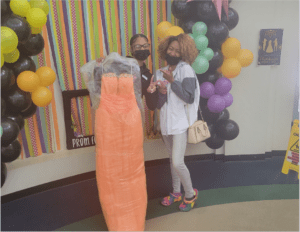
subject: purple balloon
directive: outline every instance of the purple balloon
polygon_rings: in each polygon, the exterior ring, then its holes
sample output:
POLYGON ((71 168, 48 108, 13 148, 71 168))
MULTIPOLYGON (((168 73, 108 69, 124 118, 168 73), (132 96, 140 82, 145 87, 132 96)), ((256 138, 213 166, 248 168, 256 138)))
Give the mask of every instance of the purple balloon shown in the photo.
POLYGON ((232 88, 232 84, 230 80, 227 78, 223 77, 221 78, 220 78, 216 81, 215 86, 215 93, 219 95, 224 95, 228 93, 231 89, 232 88))
POLYGON ((229 93, 226 94, 222 96, 225 102, 225 107, 229 107, 233 102, 233 96, 229 93))
POLYGON ((211 97, 211 96, 215 94, 215 89, 214 85, 210 82, 205 82, 201 84, 200 89, 200 96, 207 99, 211 97))
POLYGON ((225 101, 223 97, 219 95, 214 95, 210 97, 207 103, 208 109, 213 113, 219 113, 225 109, 225 101))

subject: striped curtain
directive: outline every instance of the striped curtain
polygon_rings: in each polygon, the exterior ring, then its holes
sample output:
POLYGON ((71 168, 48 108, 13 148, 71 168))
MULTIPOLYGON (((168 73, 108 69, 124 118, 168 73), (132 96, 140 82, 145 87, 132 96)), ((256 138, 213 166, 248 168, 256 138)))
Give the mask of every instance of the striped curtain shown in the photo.
MULTIPOLYGON (((47 25, 49 33, 49 40, 55 66, 59 78, 59 82, 62 90, 77 90, 86 88, 79 71, 81 66, 90 61, 98 57, 102 57, 112 52, 117 52, 123 56, 130 55, 130 38, 135 34, 140 33, 144 34, 148 37, 151 44, 152 54, 147 63, 148 68, 152 71, 164 65, 158 59, 156 52, 158 44, 158 39, 156 33, 156 27, 162 21, 168 21, 175 25, 177 23, 171 13, 171 1, 145 0, 58 0, 46 0, 49 4, 50 8, 47 25)), ((85 136, 93 134, 91 107, 91 103, 89 97, 82 97, 71 100, 71 113, 76 136, 81 135, 85 136)), ((146 120, 146 128, 152 127, 151 113, 145 106, 146 120)))
MULTIPOLYGON (((35 115, 25 120, 25 124, 19 135, 18 139, 22 146, 21 154, 19 159, 24 159, 30 157, 34 157, 42 155, 42 153, 53 153, 60 149, 60 145, 58 125, 56 107, 55 99, 53 98, 49 106, 43 107, 38 107, 35 115)), ((45 43, 45 47, 42 53, 37 56, 32 57, 36 65, 37 70, 39 67, 46 66, 51 67, 50 54, 49 44, 48 39, 48 32, 46 26, 43 27, 42 33, 45 43)), ((47 88, 52 92, 54 96, 54 91, 53 84, 47 88)))

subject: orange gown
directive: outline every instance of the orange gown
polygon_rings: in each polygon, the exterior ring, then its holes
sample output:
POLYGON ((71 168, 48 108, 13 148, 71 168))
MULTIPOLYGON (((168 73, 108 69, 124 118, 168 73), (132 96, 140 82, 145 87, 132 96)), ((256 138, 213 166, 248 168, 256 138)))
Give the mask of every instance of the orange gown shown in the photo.
POLYGON ((143 149, 143 131, 141 114, 136 102, 133 85, 133 76, 129 74, 121 74, 119 77, 112 73, 103 74, 101 81, 101 94, 100 105, 96 111, 95 124, 96 152, 96 177, 101 205, 109 231, 144 231, 147 203, 146 180, 145 173, 143 149))

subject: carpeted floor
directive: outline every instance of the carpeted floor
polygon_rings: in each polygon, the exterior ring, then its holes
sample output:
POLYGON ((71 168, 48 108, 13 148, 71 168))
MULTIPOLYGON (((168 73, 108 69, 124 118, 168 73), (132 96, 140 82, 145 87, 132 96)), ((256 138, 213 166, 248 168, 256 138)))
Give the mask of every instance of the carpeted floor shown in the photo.
MULTIPOLYGON (((148 231, 299 231, 299 184, 285 184, 283 185, 266 185, 246 186, 227 188, 215 189, 200 191, 196 207, 189 212, 180 212, 178 208, 179 202, 168 207, 160 206, 160 199, 149 200, 148 204, 145 230, 148 231)), ((103 215, 97 215, 58 229, 56 231, 105 231, 107 229, 103 215)))

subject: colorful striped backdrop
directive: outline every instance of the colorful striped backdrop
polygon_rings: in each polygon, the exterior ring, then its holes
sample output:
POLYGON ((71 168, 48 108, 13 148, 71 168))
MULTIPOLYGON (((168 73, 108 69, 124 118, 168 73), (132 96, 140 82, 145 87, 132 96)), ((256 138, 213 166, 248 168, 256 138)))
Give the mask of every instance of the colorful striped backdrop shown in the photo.
MULTIPOLYGON (((47 25, 49 36, 50 47, 52 52, 54 63, 62 90, 77 90, 86 88, 79 71, 81 66, 89 61, 98 57, 102 57, 112 52, 117 52, 123 56, 130 55, 130 50, 129 40, 135 34, 140 33, 144 34, 150 39, 152 55, 148 58, 147 65, 151 71, 153 71, 163 65, 158 59, 155 51, 157 50, 158 40, 156 33, 156 27, 162 21, 168 21, 175 25, 177 23, 171 13, 171 1, 145 0, 58 0, 46 0, 49 4, 50 8, 47 25)), ((76 135, 88 135, 93 134, 90 97, 81 97, 73 100, 71 104, 71 109, 73 123, 76 130, 76 135)), ((151 125, 151 112, 146 108, 146 125, 148 129, 151 125)))
MULTIPOLYGON (((58 150, 60 150, 60 145, 58 124, 55 99, 53 98, 51 104, 45 107, 38 107, 36 114, 32 117, 25 119, 25 123, 24 127, 19 135, 18 139, 22 146, 21 157, 20 155, 19 159, 24 159, 30 157, 35 157, 41 155, 44 153, 53 153, 58 150)), ((42 33, 45 43, 45 47, 42 53, 37 56, 32 57, 35 62, 37 70, 39 67, 46 66, 51 67, 50 52, 48 38, 48 32, 46 26, 44 26, 42 33)), ((54 95, 54 90, 53 85, 48 87, 54 95)))

